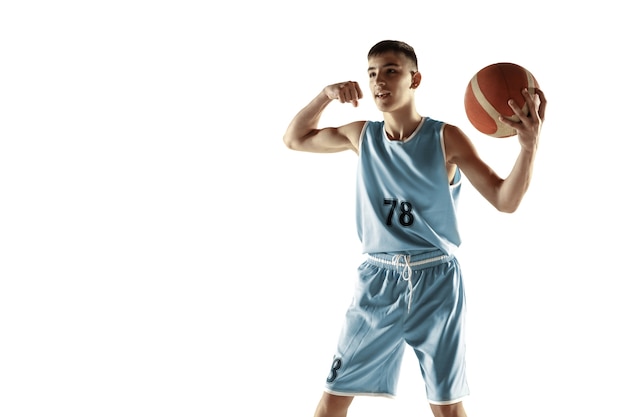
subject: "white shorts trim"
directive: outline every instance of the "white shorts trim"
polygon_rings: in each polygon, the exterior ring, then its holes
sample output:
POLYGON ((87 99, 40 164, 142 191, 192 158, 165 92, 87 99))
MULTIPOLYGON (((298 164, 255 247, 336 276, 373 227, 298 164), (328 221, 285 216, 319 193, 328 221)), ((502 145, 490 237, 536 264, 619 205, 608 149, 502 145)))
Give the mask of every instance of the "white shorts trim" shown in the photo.
POLYGON ((458 403, 463 401, 468 396, 465 396, 458 399, 451 400, 447 401, 434 401, 428 400, 429 403, 433 405, 450 405, 458 403))
POLYGON ((327 388, 323 388, 326 393, 338 396, 362 396, 379 397, 383 397, 392 399, 396 398, 396 396, 392 394, 386 393, 377 393, 359 392, 355 392, 351 393, 334 391, 327 388))

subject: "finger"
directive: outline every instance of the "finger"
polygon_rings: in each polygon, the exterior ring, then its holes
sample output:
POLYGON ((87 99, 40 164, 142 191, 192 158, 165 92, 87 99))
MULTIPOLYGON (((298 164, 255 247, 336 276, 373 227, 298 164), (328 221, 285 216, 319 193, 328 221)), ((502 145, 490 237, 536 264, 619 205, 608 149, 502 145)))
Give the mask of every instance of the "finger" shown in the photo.
POLYGON ((545 112, 547 105, 547 100, 543 91, 539 89, 536 89, 535 92, 539 97, 540 101, 539 110, 538 109, 538 114, 541 119, 541 120, 545 120, 545 112))
POLYGON ((351 102, 353 99, 352 89, 349 87, 347 87, 344 92, 345 102, 351 102))
POLYGON ((350 102, 354 107, 358 107, 358 100, 364 96, 357 82, 349 81, 350 82, 343 83, 341 87, 342 89, 342 98, 341 102, 344 103, 350 102))
POLYGON ((500 115, 498 118, 500 122, 508 126, 517 130, 520 127, 521 123, 522 122, 515 122, 504 117, 505 116, 500 115))
POLYGON ((361 89, 358 83, 356 82, 351 82, 352 87, 352 99, 353 97, 352 103, 354 107, 358 107, 358 100, 364 97, 361 89))
POLYGON ((537 97, 535 94, 531 94, 528 88, 524 88, 522 92, 525 100, 528 112, 525 116, 535 123, 539 119, 538 112, 538 106, 537 97))
POLYGON ((355 86, 355 82, 351 81, 345 83, 343 89, 345 93, 346 102, 350 102, 357 98, 357 92, 355 86))
POLYGON ((355 82, 355 88, 357 92, 358 96, 359 99, 363 98, 363 93, 358 83, 355 82))
POLYGON ((527 117, 527 114, 524 114, 519 106, 514 99, 509 99, 507 103, 512 110, 515 115, 516 115, 521 121, 523 117, 527 117))
POLYGON ((347 82, 343 82, 336 85, 336 98, 340 103, 344 103, 346 102, 346 98, 345 96, 346 92, 346 88, 347 82))

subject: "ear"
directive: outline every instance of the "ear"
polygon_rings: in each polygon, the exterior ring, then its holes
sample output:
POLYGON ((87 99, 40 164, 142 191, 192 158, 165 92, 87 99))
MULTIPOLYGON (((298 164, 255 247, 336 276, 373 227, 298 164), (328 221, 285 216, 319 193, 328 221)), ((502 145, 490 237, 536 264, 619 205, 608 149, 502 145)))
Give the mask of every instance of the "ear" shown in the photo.
POLYGON ((418 71, 412 71, 412 79, 411 88, 415 89, 420 85, 421 81, 421 73, 418 71))

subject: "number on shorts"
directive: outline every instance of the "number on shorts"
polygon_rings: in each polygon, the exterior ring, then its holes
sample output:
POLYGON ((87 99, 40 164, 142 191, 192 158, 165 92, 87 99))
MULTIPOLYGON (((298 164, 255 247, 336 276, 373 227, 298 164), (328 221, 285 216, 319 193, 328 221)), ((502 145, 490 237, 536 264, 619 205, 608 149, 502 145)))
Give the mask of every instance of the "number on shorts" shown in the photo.
POLYGON ((341 367, 342 366, 342 362, 340 358, 334 358, 331 368, 331 372, 327 378, 327 382, 332 382, 336 379, 338 375, 338 371, 341 367))

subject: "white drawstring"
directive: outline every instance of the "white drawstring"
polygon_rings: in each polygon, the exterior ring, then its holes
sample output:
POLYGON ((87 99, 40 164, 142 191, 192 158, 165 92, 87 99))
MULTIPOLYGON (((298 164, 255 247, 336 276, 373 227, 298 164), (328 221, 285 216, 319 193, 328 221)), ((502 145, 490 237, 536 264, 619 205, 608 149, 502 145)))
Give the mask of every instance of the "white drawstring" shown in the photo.
POLYGON ((409 293, 408 310, 409 312, 412 300, 413 285, 411 280, 413 271, 412 267, 420 267, 424 265, 445 260, 449 255, 441 255, 412 262, 410 260, 412 255, 402 254, 397 254, 392 257, 391 261, 368 254, 369 259, 375 262, 386 265, 390 265, 400 272, 402 279, 408 282, 409 288, 409 293), (399 267, 403 267, 401 271, 399 267))
POLYGON ((403 280, 407 281, 409 290, 408 311, 410 311, 411 304, 412 300, 412 280, 411 282, 412 274, 412 270, 410 262, 410 255, 404 254, 393 255, 392 263, 397 269, 402 266, 404 266, 400 272, 403 280))

